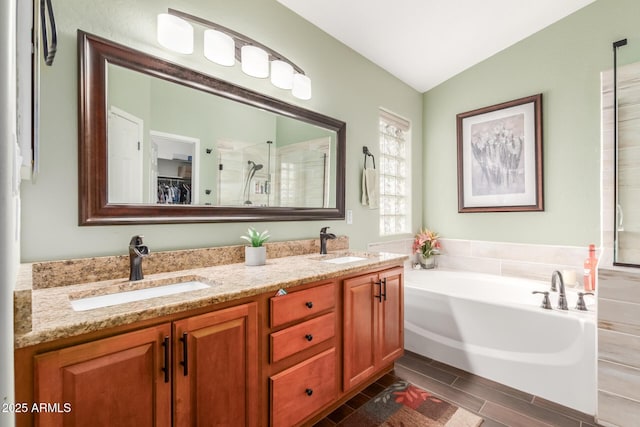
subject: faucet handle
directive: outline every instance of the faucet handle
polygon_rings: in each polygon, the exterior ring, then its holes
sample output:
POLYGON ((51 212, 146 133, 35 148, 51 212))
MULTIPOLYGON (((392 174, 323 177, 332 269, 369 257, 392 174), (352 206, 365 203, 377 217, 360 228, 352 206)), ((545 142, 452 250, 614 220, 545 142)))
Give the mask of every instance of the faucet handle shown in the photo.
POLYGON ((586 304, 584 300, 584 295, 594 295, 594 293, 592 292, 578 292, 578 298, 576 306, 576 309, 582 311, 586 311, 588 310, 586 304))
POLYGON ((130 246, 139 246, 143 244, 143 240, 144 236, 142 235, 135 235, 131 238, 130 242, 130 246))
POLYGON ((533 291, 532 294, 543 294, 543 300, 541 306, 542 308, 551 310, 552 308, 549 297, 549 292, 547 291, 533 291))
POLYGON ((321 234, 326 233, 327 233, 327 229, 331 228, 327 226, 326 227, 322 227, 320 231, 321 234))

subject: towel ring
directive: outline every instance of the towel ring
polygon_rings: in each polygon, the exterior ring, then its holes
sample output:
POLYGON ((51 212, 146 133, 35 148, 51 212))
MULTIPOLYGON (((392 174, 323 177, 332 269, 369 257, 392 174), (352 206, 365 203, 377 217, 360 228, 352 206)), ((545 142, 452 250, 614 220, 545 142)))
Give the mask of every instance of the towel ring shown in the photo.
POLYGON ((373 169, 376 169, 375 161, 375 157, 374 156, 369 150, 367 146, 363 146, 364 162, 364 167, 366 170, 367 164, 367 158, 369 155, 372 159, 373 163, 373 169))

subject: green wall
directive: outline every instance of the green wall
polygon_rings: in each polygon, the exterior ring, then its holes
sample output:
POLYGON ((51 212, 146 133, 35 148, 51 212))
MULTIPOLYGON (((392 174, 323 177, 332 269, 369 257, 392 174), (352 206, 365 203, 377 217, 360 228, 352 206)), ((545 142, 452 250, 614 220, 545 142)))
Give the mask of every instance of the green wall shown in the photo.
MULTIPOLYGON (((424 223, 450 238, 529 243, 579 245, 600 242, 600 72, 613 66, 612 42, 624 38, 629 38, 629 46, 620 51, 620 63, 629 62, 640 53, 640 2, 636 0, 598 0, 590 5, 450 79, 424 94, 424 182, 423 217, 424 223), (456 114, 538 93, 543 93, 543 124, 544 212, 514 213, 457 213, 456 114)), ((455 55, 455 45, 450 48, 455 55)))
POLYGON ((368 242, 381 240, 378 235, 378 211, 365 209, 359 204, 363 145, 368 145, 377 155, 378 109, 383 107, 411 120, 413 124, 413 230, 419 227, 422 207, 421 169, 422 147, 422 95, 273 0, 190 0, 186 1, 142 0, 131 2, 104 0, 69 0, 56 3, 56 18, 58 30, 58 52, 52 68, 41 63, 39 173, 35 180, 23 182, 21 186, 21 258, 23 262, 121 254, 125 254, 132 234, 142 234, 152 251, 192 248, 242 243, 239 238, 250 224, 269 229, 273 241, 317 237, 321 226, 330 226, 332 232, 350 236, 352 248, 363 249, 368 242), (78 84, 76 34, 78 28, 265 94, 344 121, 347 125, 346 207, 353 210, 354 225, 347 225, 345 221, 323 221, 214 224, 95 226, 78 227, 77 128, 78 116, 78 84), (297 100, 288 92, 276 88, 266 79, 255 79, 242 74, 239 66, 225 67, 211 63, 202 56, 202 28, 196 27, 195 54, 188 56, 174 54, 160 47, 155 38, 157 13, 167 12, 167 8, 175 8, 210 20, 256 39, 289 57, 312 78, 313 98, 308 101, 297 100))

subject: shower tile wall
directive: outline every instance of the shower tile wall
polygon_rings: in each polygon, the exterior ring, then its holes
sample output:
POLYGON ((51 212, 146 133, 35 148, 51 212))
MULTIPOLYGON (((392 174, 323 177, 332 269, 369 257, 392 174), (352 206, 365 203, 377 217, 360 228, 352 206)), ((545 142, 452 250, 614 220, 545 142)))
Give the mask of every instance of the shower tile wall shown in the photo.
POLYGON ((640 264, 640 143, 640 72, 640 62, 619 68, 618 73, 618 194, 619 202, 617 216, 614 207, 614 151, 613 128, 613 78, 612 71, 602 73, 602 124, 603 132, 602 136, 603 154, 602 162, 603 180, 603 245, 608 248, 613 248, 614 228, 618 228, 618 250, 617 261, 624 263, 640 264))
MULTIPOLYGON (((604 255, 599 265, 598 276, 598 397, 597 419, 599 423, 606 426, 626 426, 635 425, 640 416, 640 342, 640 269, 617 267, 612 266, 613 257, 615 214, 613 193, 614 189, 613 164, 614 166, 612 71, 602 73, 602 146, 602 240, 604 255)), ((626 107, 620 111, 620 119, 626 121, 618 126, 621 132, 630 130, 630 119, 640 106, 640 94, 636 99, 635 106, 625 100, 626 107)), ((640 76, 640 63, 620 68, 619 78, 621 89, 628 86, 627 82, 635 76, 640 76)), ((620 249, 624 249, 630 244, 636 248, 640 247, 640 242, 629 243, 628 234, 620 239, 620 249)), ((634 208, 627 208, 623 227, 630 230, 634 223, 627 222, 634 208)), ((636 175, 633 179, 637 183, 640 178, 636 175)), ((637 86, 640 90, 640 81, 636 78, 637 86)), ((640 219, 640 214, 636 212, 634 216, 640 219)), ((640 165, 640 157, 634 161, 640 165)), ((628 100, 628 89, 625 94, 628 100)))
POLYGON ((598 410, 597 417, 600 424, 610 426, 634 426, 640 418, 640 275, 636 270, 617 268, 599 268, 598 281, 599 285, 598 296, 598 410))

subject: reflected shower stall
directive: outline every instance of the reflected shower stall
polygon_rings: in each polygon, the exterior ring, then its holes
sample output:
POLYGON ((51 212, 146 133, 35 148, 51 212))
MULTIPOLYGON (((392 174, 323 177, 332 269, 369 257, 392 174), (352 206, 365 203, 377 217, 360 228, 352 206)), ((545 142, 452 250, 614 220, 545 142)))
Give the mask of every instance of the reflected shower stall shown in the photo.
POLYGON ((217 146, 218 158, 218 205, 225 206, 264 207, 269 206, 324 208, 329 207, 330 163, 330 155, 331 139, 326 137, 318 139, 279 145, 271 141, 259 143, 219 142, 217 146))

